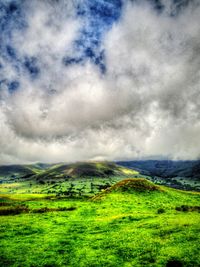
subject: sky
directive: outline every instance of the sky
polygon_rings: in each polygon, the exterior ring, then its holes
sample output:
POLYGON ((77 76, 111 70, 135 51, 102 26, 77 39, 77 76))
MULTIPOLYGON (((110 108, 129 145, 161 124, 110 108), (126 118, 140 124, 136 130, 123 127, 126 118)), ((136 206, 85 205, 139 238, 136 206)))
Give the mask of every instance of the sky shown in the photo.
POLYGON ((10 164, 40 162, 66 162, 96 160, 171 159, 176 160, 191 160, 200 159, 200 0, 31 0, 0 0, 0 164, 10 164))

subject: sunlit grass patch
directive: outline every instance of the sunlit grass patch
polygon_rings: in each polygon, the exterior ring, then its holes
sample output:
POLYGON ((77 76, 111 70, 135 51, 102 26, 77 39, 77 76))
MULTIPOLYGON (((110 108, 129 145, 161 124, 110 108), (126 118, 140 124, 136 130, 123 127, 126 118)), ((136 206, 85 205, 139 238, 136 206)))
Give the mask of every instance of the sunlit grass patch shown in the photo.
POLYGON ((0 194, 0 199, 6 199, 16 201, 26 201, 38 199, 50 198, 55 196, 53 193, 52 195, 46 194, 0 194))
POLYGON ((0 190, 3 188, 17 188, 22 186, 22 183, 16 182, 15 183, 11 183, 1 184, 0 186, 0 190))
POLYGON ((123 174, 128 175, 139 175, 139 172, 137 171, 126 168, 120 168, 120 170, 121 170, 123 174))

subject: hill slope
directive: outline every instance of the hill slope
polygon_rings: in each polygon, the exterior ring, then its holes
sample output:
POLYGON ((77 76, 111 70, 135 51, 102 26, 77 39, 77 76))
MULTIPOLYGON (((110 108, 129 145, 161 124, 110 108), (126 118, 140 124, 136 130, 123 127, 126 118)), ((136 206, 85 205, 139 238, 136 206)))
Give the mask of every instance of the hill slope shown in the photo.
POLYGON ((38 174, 41 173, 52 166, 52 164, 35 163, 37 164, 23 165, 6 165, 0 166, 0 182, 3 183, 8 182, 10 183, 20 179, 21 180, 26 180, 33 177, 38 174))
POLYGON ((161 177, 166 178, 181 177, 185 177, 190 179, 194 179, 200 181, 200 161, 181 161, 161 160, 147 160, 143 161, 124 161, 118 162, 118 164, 128 168, 133 168, 139 170, 142 174, 161 177))
POLYGON ((27 166, 19 165, 8 165, 6 166, 0 166, 0 177, 5 177, 12 176, 13 178, 16 177, 20 176, 21 177, 26 175, 30 175, 30 176, 35 174, 35 173, 32 169, 27 166))

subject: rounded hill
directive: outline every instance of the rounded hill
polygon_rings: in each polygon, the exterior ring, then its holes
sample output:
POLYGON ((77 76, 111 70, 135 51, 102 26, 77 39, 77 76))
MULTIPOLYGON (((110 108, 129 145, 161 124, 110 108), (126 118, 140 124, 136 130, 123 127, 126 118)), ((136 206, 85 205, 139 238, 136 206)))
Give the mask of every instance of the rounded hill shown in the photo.
POLYGON ((151 182, 146 179, 142 178, 128 178, 130 179, 125 179, 119 182, 112 186, 109 190, 114 191, 120 191, 124 192, 137 191, 143 192, 144 191, 156 191, 160 190, 158 186, 151 182))
POLYGON ((138 173, 137 171, 123 167, 111 162, 77 162, 79 163, 66 164, 62 164, 56 165, 50 168, 37 176, 37 180, 40 179, 57 179, 78 178, 83 178, 102 177, 100 178, 107 177, 119 176, 124 177, 130 176, 135 177, 138 173))
POLYGON ((107 191, 112 192, 112 191, 123 192, 131 192, 136 191, 140 192, 151 191, 161 191, 160 187, 156 185, 150 181, 146 179, 142 178, 128 178, 130 179, 125 179, 117 183, 108 189, 107 191))

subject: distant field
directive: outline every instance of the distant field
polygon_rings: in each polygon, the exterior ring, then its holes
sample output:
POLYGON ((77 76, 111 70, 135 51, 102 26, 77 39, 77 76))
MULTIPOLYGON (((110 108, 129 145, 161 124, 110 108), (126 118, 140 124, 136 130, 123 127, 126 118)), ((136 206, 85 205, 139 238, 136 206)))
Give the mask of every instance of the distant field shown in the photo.
MULTIPOLYGON (((123 266, 128 267, 147 266, 151 267, 176 266, 195 267, 200 265, 199 245, 200 241, 200 194, 181 191, 164 187, 156 187, 147 181, 140 179, 133 183, 134 179, 130 179, 101 191, 94 197, 80 198, 55 194, 17 194, 5 192, 0 195, 0 233, 1 237, 0 250, 0 260, 1 266, 29 267, 33 266, 52 267, 66 266, 71 267, 101 267, 105 266, 116 267, 123 266)), ((1 187, 7 190, 14 190, 21 186, 17 183, 1 187)), ((74 182, 76 189, 84 181, 74 182)), ((85 185, 91 191, 91 184, 87 181, 85 185)), ((41 187, 41 192, 45 190, 45 185, 36 185, 41 187)), ((28 184, 23 184, 22 187, 28 188, 28 184)), ((97 183, 99 179, 94 179, 93 183, 97 183)))

